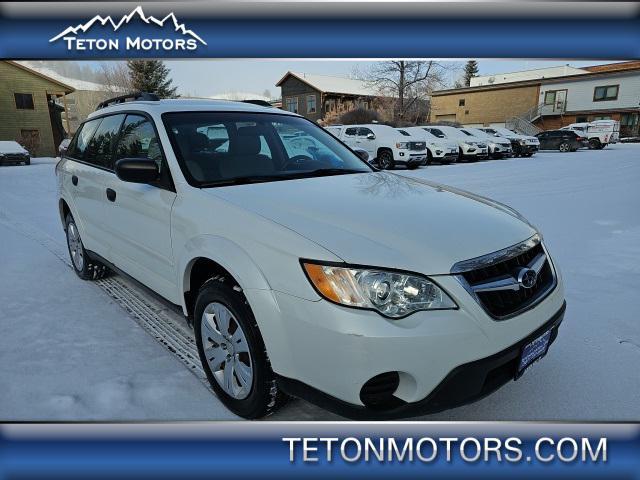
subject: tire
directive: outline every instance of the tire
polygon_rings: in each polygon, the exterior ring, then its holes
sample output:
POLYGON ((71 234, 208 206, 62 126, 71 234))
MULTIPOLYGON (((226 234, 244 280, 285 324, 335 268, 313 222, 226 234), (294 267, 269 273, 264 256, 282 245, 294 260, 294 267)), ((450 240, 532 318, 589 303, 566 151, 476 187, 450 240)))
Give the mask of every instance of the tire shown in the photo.
POLYGON ((428 166, 433 164, 433 157, 430 151, 428 149, 426 164, 425 162, 425 166, 428 166))
POLYGON ((90 258, 87 253, 82 242, 76 223, 71 215, 67 215, 65 223, 65 231, 67 239, 67 244, 72 266, 76 274, 83 280, 97 280, 103 278, 108 272, 106 266, 90 258))
POLYGON ((520 145, 516 145, 516 148, 513 148, 513 156, 517 158, 518 157, 520 157, 522 153, 522 149, 520 145))
POLYGON ((288 397, 278 389, 262 337, 251 309, 242 291, 237 287, 233 287, 225 277, 219 276, 206 282, 199 290, 194 313, 194 328, 197 346, 202 365, 211 386, 224 405, 235 414, 248 419, 256 419, 272 414, 286 402, 288 397))
POLYGON ((571 149, 570 145, 566 142, 564 142, 560 144, 558 148, 560 152, 569 152, 571 149))
POLYGON ((393 157, 392 152, 388 150, 381 150, 378 154, 378 163, 381 169, 386 170, 393 169, 395 165, 393 157))
POLYGON ((27 166, 31 164, 30 158, 28 159, 24 162, 24 165, 27 166))
POLYGON ((462 162, 464 157, 463 156, 462 148, 460 147, 459 146, 459 151, 458 156, 456 160, 456 163, 460 163, 462 162))
POLYGON ((598 138, 593 138, 589 140, 589 149, 599 149, 603 148, 601 143, 598 138))
POLYGON ((413 163, 411 164, 407 164, 407 167, 405 167, 409 170, 415 170, 420 165, 413 163))

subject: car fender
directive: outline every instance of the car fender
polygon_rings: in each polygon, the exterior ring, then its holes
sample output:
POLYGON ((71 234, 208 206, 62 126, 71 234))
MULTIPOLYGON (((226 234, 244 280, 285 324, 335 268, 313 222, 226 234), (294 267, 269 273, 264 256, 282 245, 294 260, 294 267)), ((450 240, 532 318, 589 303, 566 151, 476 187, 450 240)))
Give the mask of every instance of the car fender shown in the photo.
POLYGON ((185 313, 187 312, 183 293, 190 290, 190 276, 191 268, 197 259, 204 258, 214 261, 230 273, 243 289, 249 289, 270 290, 270 286, 264 274, 246 251, 241 247, 227 238, 213 235, 200 235, 189 240, 182 249, 184 253, 178 261, 178 283, 181 287, 180 293, 182 306, 185 313))
POLYGON ((217 263, 232 275, 242 289, 245 296, 250 305, 262 336, 274 371, 281 373, 289 373, 290 366, 295 364, 291 355, 291 351, 287 346, 288 342, 293 341, 288 334, 280 314, 280 308, 274 294, 264 274, 247 252, 241 247, 227 238, 213 235, 201 235, 188 241, 184 248, 184 254, 178 262, 179 282, 181 286, 180 301, 184 316, 188 315, 184 293, 190 289, 190 276, 191 268, 197 259, 206 258, 217 263))

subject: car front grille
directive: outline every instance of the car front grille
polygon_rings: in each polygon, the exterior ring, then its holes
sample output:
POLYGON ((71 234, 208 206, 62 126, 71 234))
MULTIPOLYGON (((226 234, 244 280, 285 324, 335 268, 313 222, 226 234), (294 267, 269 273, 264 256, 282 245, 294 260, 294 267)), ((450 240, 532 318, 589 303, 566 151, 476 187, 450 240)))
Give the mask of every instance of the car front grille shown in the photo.
MULTIPOLYGON (((459 278, 465 287, 476 299, 485 310, 489 314, 496 319, 504 319, 509 318, 541 301, 556 286, 556 277, 545 250, 540 240, 536 238, 518 246, 514 246, 511 250, 495 256, 495 261, 490 263, 477 259, 477 268, 467 269, 459 273, 459 278), (529 269, 535 261, 539 262, 539 270, 535 278, 535 282, 525 288, 522 283, 518 281, 519 274, 529 269)), ((460 263, 472 265, 474 260, 460 263)))
POLYGON ((410 150, 425 150, 426 148, 426 143, 424 142, 409 142, 409 146, 410 150))
POLYGON ((26 157, 25 155, 21 154, 5 154, 3 158, 4 161, 11 162, 20 162, 25 161, 26 157))

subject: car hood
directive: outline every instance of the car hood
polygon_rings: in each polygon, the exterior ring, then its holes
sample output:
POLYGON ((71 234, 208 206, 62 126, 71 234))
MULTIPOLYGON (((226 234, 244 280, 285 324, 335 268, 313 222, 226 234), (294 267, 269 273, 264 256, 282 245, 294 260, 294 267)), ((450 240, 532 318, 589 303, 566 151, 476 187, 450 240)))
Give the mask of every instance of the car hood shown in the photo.
POLYGON ((28 151, 19 145, 15 145, 10 142, 0 142, 0 155, 5 154, 28 154, 28 151))
POLYGON ((204 191, 275 222, 322 246, 348 263, 401 269, 430 274, 448 274, 454 263, 496 251, 523 241, 535 234, 535 229, 512 209, 491 200, 441 185, 384 172, 365 173, 214 188, 204 191))

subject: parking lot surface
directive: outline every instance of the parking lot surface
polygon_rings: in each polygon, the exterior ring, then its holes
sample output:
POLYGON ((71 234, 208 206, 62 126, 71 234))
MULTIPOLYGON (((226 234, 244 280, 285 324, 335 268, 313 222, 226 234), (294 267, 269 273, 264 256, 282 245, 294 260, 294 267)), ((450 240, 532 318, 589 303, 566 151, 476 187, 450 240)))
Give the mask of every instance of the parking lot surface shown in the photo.
MULTIPOLYGON (((53 159, 35 159, 32 166, 0 167, 0 267, 0 386, 0 420, 193 420, 233 418, 207 388, 193 361, 189 334, 182 319, 120 277, 96 284, 79 281, 69 266, 64 237, 57 210, 53 159)), ((542 152, 531 158, 516 158, 447 166, 436 165, 412 171, 399 170, 397 174, 414 176, 458 187, 506 203, 518 210, 543 231, 545 240, 564 276, 568 309, 558 338, 547 356, 519 379, 477 403, 422 418, 430 420, 640 420, 640 328, 637 318, 640 307, 637 285, 640 275, 640 144, 618 144, 599 151, 582 150, 574 153, 542 152)), ((327 420, 339 418, 303 401, 293 401, 270 419, 287 420, 327 420)), ((398 203, 398 213, 402 212, 402 196, 389 199, 398 203)))

